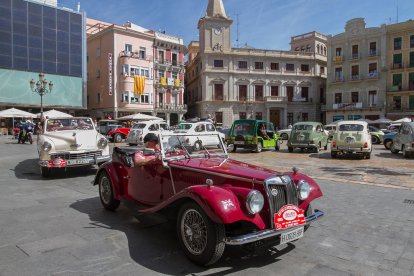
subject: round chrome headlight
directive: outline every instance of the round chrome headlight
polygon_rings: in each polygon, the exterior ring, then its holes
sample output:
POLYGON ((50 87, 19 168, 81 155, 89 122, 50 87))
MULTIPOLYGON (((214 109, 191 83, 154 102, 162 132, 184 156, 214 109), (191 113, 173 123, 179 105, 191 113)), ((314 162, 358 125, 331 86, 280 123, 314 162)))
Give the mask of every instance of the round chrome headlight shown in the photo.
POLYGON ((298 195, 299 199, 304 200, 309 197, 310 191, 310 187, 309 183, 304 180, 300 180, 298 184, 298 195))
POLYGON ((52 146, 50 143, 45 141, 42 146, 42 150, 48 152, 51 150, 52 146))
POLYGON ((97 144, 99 148, 104 148, 106 147, 108 143, 107 139, 102 137, 103 138, 100 138, 97 144))
POLYGON ((262 195, 259 191, 255 190, 252 190, 248 195, 246 201, 246 205, 247 209, 251 214, 255 214, 261 211, 263 207, 264 203, 264 199, 262 195))

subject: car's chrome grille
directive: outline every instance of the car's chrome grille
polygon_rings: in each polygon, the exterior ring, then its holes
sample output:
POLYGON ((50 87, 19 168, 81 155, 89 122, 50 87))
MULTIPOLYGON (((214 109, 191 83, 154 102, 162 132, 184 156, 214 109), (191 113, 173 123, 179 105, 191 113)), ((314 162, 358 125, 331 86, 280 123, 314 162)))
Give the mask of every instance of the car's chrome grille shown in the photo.
POLYGON ((266 187, 269 201, 269 205, 271 217, 271 224, 274 228, 273 219, 273 214, 277 213, 280 209, 282 207, 287 204, 292 204, 298 206, 298 198, 296 186, 292 180, 281 184, 267 184, 266 187))
POLYGON ((54 158, 60 158, 66 160, 83 159, 94 158, 100 156, 102 156, 102 152, 100 151, 91 151, 93 152, 74 153, 70 153, 66 152, 62 153, 57 153, 51 154, 51 157, 54 158))

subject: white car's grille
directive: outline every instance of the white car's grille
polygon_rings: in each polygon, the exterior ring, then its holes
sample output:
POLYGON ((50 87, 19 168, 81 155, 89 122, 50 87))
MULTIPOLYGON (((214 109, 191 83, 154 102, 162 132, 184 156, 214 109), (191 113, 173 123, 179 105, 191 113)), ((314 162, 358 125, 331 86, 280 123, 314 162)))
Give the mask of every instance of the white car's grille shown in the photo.
POLYGON ((54 158, 60 158, 66 160, 77 159, 81 159, 94 158, 98 156, 102 156, 102 152, 100 151, 90 151, 92 152, 74 153, 55 153, 51 154, 51 157, 54 158))

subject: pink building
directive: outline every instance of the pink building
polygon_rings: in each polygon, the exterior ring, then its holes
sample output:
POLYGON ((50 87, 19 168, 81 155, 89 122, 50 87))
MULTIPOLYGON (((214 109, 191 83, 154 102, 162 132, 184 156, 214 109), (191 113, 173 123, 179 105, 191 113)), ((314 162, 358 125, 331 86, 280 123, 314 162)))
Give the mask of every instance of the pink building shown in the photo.
POLYGON ((97 119, 116 118, 136 113, 142 113, 159 116, 165 119, 175 125, 186 111, 182 103, 183 85, 183 54, 184 48, 182 39, 152 31, 128 22, 123 25, 118 25, 87 19, 87 49, 88 93, 87 101, 89 115, 97 119), (159 55, 163 55, 164 65, 160 67, 159 60, 159 55), (174 58, 177 62, 173 62, 174 58))

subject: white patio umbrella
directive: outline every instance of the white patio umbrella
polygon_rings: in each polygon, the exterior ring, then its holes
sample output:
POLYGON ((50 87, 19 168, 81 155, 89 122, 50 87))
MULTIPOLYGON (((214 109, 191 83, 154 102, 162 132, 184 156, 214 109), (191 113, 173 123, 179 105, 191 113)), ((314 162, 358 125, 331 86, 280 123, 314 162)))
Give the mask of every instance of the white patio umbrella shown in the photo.
POLYGON ((21 118, 32 117, 36 117, 36 115, 32 113, 21 110, 15 108, 12 108, 8 109, 0 111, 0 117, 7 118, 13 118, 13 129, 14 127, 14 118, 21 118))
POLYGON ((154 116, 144 114, 140 113, 136 113, 131 115, 125 116, 118 118, 118 120, 163 120, 162 118, 154 116))
POLYGON ((393 123, 400 123, 407 122, 411 122, 411 119, 407 117, 406 117, 404 118, 403 118, 393 121, 393 123))
MULTIPOLYGON (((70 114, 66 113, 53 109, 51 110, 45 111, 43 112, 43 116, 46 117, 46 116, 50 118, 65 117, 74 117, 70 114)), ((39 119, 41 115, 40 113, 39 113, 37 114, 36 114, 39 119)))

